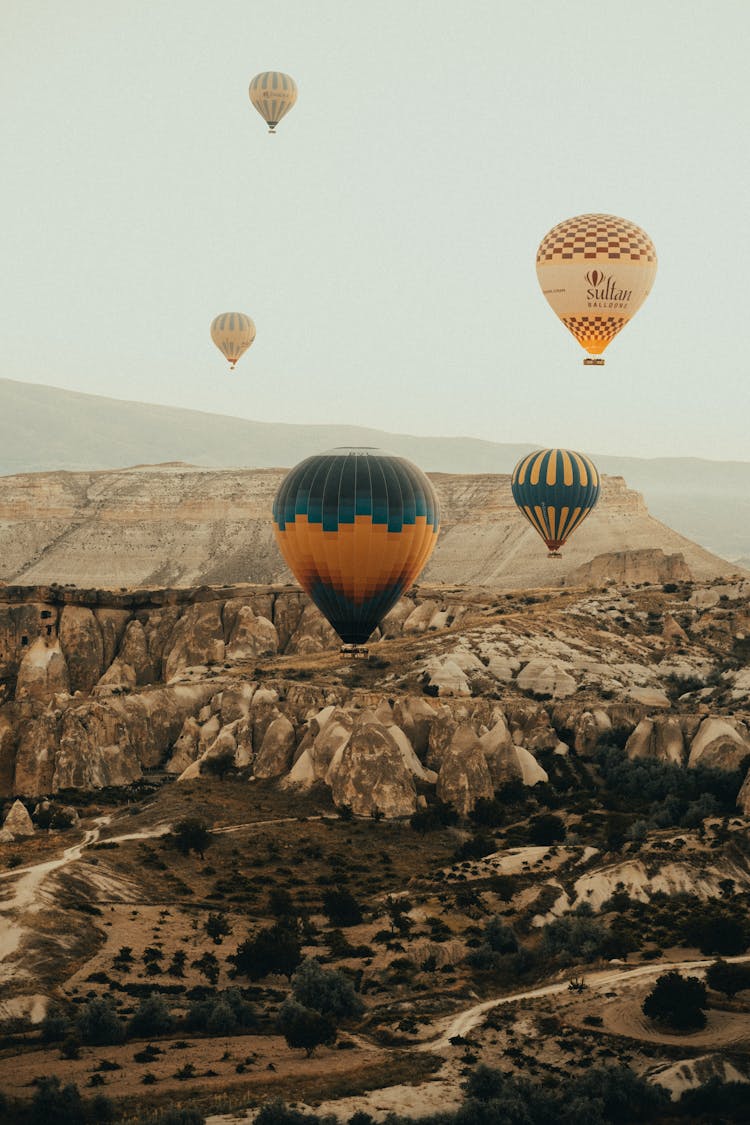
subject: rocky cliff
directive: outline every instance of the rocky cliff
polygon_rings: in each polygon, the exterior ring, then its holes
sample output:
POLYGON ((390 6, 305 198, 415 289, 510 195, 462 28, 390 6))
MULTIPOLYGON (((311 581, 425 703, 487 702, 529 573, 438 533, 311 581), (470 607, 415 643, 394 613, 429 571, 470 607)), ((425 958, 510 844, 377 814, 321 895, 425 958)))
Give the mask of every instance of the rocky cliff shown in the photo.
MULTIPOLYGON (((25 584, 72 583, 80 587, 191 586, 205 583, 282 582, 290 578, 276 547, 270 523, 271 503, 284 470, 205 470, 179 464, 98 472, 29 474, 0 478, 0 581, 25 584)), ((574 536, 560 561, 548 561, 543 545, 513 504, 509 476, 431 474, 444 510, 439 544, 424 578, 428 581, 512 587, 554 585, 598 554, 647 549, 682 555, 692 574, 703 579, 731 573, 737 569, 651 518, 641 496, 628 488, 621 477, 605 478, 600 505, 574 536)), ((639 580, 655 580, 658 575, 641 567, 639 580)))
POLYGON ((363 815, 407 816, 416 810, 430 789, 465 813, 508 780, 531 786, 546 781, 550 755, 588 757, 602 741, 616 739, 631 756, 738 770, 750 756, 750 680, 742 662, 750 626, 750 583, 711 585, 680 582, 652 588, 540 591, 533 595, 426 586, 394 608, 364 660, 342 654, 331 629, 297 589, 247 586, 186 590, 84 591, 59 587, 5 587, 0 604, 0 796, 39 797, 71 790, 130 785, 153 771, 187 779, 231 768, 288 785, 327 785, 335 802, 363 815))

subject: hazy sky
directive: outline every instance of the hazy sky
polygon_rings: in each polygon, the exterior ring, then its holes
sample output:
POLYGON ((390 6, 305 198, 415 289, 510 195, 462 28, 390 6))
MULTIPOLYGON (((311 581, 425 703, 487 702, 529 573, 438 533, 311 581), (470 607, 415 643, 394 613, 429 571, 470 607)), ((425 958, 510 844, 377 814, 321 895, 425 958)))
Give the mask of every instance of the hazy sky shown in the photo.
POLYGON ((750 4, 745 0, 548 0, 515 4, 505 0, 128 0, 4 0, 0 69, 2 272, 0 376, 271 421, 360 423, 397 431, 564 445, 607 453, 750 459, 748 282, 750 149, 750 4), (649 301, 609 348, 605 368, 583 368, 581 350, 541 297, 533 265, 538 241, 555 222, 586 211, 612 212, 642 225, 658 247, 659 270, 649 301), (282 69, 296 77, 300 100, 272 138, 248 101, 248 80, 264 69, 282 69), (208 338, 211 317, 230 308, 250 313, 258 338, 232 375, 208 338))

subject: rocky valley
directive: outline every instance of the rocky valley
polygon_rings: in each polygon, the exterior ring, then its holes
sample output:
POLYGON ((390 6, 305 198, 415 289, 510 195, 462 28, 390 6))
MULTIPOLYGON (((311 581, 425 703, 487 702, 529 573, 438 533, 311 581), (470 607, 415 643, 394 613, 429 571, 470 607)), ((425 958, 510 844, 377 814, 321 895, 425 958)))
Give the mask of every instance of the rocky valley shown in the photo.
POLYGON ((5 811, 0 851, 0 961, 5 1039, 0 1051, 0 1087, 13 1114, 39 1099, 35 1080, 76 1082, 86 1114, 101 1095, 119 1121, 159 1122, 180 1103, 218 1123, 250 1120, 264 1101, 300 1101, 342 1121, 458 1109, 478 1064, 511 1083, 577 1081, 576 1096, 589 1097, 587 1072, 614 1058, 633 1073, 645 1120, 667 1121, 712 1079, 732 1112, 732 1084, 750 1077, 749 992, 720 995, 715 963, 741 966, 750 942, 750 678, 750 583, 741 577, 695 580, 683 557, 650 582, 632 555, 585 565, 565 586, 509 590, 501 586, 424 583, 389 614, 364 657, 343 653, 329 626, 296 588, 279 584, 111 590, 9 585, 0 590, 0 789, 5 811), (691 1036, 640 1011, 649 990, 671 969, 708 979, 708 1019, 691 1036), (286 1021, 334 982, 349 998, 306 1059, 286 1021))

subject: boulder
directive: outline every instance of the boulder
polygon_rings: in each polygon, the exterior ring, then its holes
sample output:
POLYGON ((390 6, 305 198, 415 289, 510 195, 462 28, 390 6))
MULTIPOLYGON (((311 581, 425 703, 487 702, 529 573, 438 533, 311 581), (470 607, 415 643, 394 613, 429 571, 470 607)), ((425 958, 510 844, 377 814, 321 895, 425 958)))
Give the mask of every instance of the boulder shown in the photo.
POLYGON ((338 807, 346 804, 357 816, 368 816, 376 812, 387 818, 408 817, 416 810, 416 791, 412 774, 404 764, 401 752, 388 731, 373 722, 355 726, 342 753, 340 764, 332 779, 332 794, 334 802, 338 807))
POLYGON ((59 628, 59 643, 67 665, 71 692, 81 691, 88 694, 100 678, 104 669, 104 646, 101 631, 92 611, 84 606, 65 605, 61 614, 59 628))
POLYGON ((706 717, 702 723, 691 743, 688 767, 693 768, 699 764, 728 771, 738 768, 744 759, 750 755, 750 736, 744 723, 717 717, 706 717))
POLYGON ((179 775, 183 773, 199 756, 198 744, 201 732, 201 728, 197 720, 192 716, 188 716, 184 721, 180 734, 173 746, 171 755, 165 767, 166 772, 179 775))
POLYGON ((220 714, 222 723, 226 725, 238 719, 246 719, 250 713, 250 708, 257 686, 256 682, 242 682, 237 685, 223 690, 221 694, 220 714))
POLYGON ((477 735, 469 724, 462 724, 456 731, 440 768, 437 783, 437 795, 439 799, 454 806, 460 815, 466 815, 472 810, 479 798, 492 799, 494 790, 489 768, 477 735))
POLYGON ((285 650, 287 653, 304 654, 312 654, 338 648, 341 643, 338 636, 317 608, 312 604, 308 604, 301 615, 296 629, 290 638, 285 650))
POLYGON ((153 682, 157 677, 157 670, 149 650, 145 629, 139 620, 132 620, 127 624, 118 655, 118 660, 132 668, 138 685, 143 685, 153 682))
POLYGON ((516 752, 522 775, 522 781, 525 786, 532 786, 539 782, 543 783, 548 781, 548 775, 533 755, 525 747, 516 747, 516 752))
POLYGON ((70 686, 68 667, 58 640, 40 636, 27 648, 19 666, 15 694, 16 700, 33 699, 44 701, 50 700, 55 694, 69 691, 70 686))
POLYGON ((427 754, 429 742, 430 729, 436 718, 437 712, 423 697, 415 696, 407 696, 396 701, 393 708, 394 720, 407 736, 420 760, 424 760, 427 754))
POLYGON ((5 819, 3 827, 6 833, 9 833, 13 839, 18 839, 34 835, 35 829, 33 823, 29 814, 25 807, 20 800, 16 800, 11 807, 5 819))
POLYGON ((135 689, 137 682, 137 674, 133 667, 118 657, 112 663, 99 680, 94 690, 97 695, 106 694, 114 689, 130 691, 135 689))
POLYGON ((639 686, 629 688, 628 694, 629 698, 642 705, 649 708, 668 708, 671 706, 670 701, 666 694, 660 689, 653 687, 639 686))
POLYGON ((667 643, 672 644, 689 643, 689 637, 672 615, 665 615, 662 631, 662 637, 667 643))
POLYGON ((529 661, 516 677, 517 686, 523 691, 530 693, 537 697, 559 699, 566 698, 575 693, 577 689, 577 682, 563 667, 543 656, 539 656, 529 661))
POLYGON ((684 762, 685 751, 682 727, 679 719, 671 716, 660 716, 656 718, 644 718, 630 735, 625 747, 626 754, 632 761, 643 758, 655 759, 680 765, 684 762))
POLYGON ((326 779, 334 759, 340 760, 341 754, 349 739, 354 726, 354 715, 339 708, 325 709, 317 719, 319 725, 324 714, 326 716, 318 733, 307 750, 316 779, 326 779))
POLYGON ((438 696, 471 696, 472 691, 468 676, 460 664, 448 656, 431 658, 425 665, 426 680, 428 684, 438 696))
POLYGON ((285 715, 280 715, 268 725, 261 745, 254 762, 253 771, 256 777, 261 778, 280 777, 289 771, 295 746, 295 733, 293 725, 285 715))
POLYGON ((598 747, 603 737, 612 731, 612 723, 606 712, 598 709, 593 711, 583 711, 575 722, 573 746, 576 753, 582 757, 590 757, 598 747))
POLYGON ((175 625, 165 651, 164 664, 164 680, 168 683, 186 668, 219 663, 223 662, 225 657, 225 647, 220 607, 220 603, 211 601, 194 604, 188 607, 175 625))
POLYGON ((256 615, 250 605, 243 605, 238 610, 226 649, 226 658, 233 661, 252 660, 276 654, 279 650, 279 639, 276 629, 271 621, 265 617, 256 615))
POLYGON ((487 762, 494 791, 506 783, 523 779, 523 773, 510 732, 505 720, 502 716, 490 730, 486 731, 479 739, 479 744, 487 762))

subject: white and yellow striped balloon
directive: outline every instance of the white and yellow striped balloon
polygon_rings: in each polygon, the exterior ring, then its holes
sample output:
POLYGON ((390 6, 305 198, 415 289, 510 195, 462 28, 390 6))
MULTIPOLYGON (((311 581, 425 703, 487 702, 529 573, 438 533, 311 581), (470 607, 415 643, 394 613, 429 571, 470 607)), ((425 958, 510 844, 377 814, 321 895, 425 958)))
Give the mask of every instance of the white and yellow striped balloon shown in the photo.
POLYGON ((220 314, 212 321, 210 329, 211 338, 213 342, 225 356, 229 362, 233 371, 237 362, 252 344, 256 336, 256 330, 254 322, 248 315, 237 312, 228 312, 220 314))
POLYGON ((275 133, 275 127, 296 103, 298 93, 295 81, 288 75, 281 72, 270 71, 257 74, 252 80, 249 87, 249 96, 253 105, 269 126, 269 133, 275 133))

